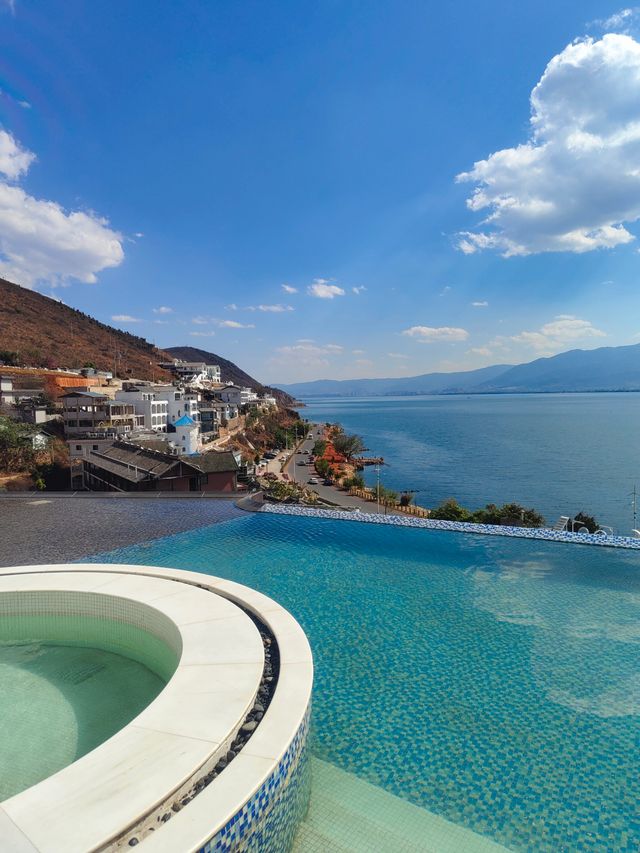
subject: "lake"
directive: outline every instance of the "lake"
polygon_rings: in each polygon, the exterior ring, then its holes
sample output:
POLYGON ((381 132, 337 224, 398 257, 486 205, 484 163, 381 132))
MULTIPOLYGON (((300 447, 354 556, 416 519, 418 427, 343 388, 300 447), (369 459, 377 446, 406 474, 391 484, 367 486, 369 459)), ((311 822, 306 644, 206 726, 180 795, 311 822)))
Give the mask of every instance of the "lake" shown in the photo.
MULTIPOLYGON (((350 398, 309 398, 300 414, 313 421, 341 422, 346 431, 362 435, 370 455, 383 456, 386 464, 381 469, 381 482, 390 489, 417 489, 416 502, 429 508, 452 496, 472 510, 489 502, 500 504, 514 501, 539 510, 551 524, 561 515, 574 515, 581 510, 595 516, 598 522, 613 526, 619 534, 628 534, 633 526, 631 494, 636 481, 640 488, 640 393, 606 393, 598 394, 544 394, 350 398)), ((370 467, 364 475, 369 484, 375 483, 376 472, 370 467)))

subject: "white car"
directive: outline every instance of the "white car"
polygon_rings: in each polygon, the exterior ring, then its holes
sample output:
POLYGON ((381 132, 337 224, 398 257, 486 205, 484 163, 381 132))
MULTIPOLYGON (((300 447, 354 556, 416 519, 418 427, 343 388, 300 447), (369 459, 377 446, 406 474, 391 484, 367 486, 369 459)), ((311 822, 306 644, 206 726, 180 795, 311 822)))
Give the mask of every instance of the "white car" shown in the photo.
POLYGON ((317 485, 319 482, 318 478, 314 477, 312 477, 308 480, 308 484, 311 485, 317 485))

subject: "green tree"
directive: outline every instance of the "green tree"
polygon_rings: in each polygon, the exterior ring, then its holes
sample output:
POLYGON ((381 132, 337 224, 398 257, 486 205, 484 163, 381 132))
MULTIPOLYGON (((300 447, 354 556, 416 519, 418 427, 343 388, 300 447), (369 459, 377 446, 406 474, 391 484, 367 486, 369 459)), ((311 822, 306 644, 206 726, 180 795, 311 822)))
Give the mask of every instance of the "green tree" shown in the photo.
POLYGON ((469 521, 472 517, 470 512, 465 508, 460 506, 454 498, 449 498, 444 501, 437 507, 431 511, 429 517, 436 520, 459 521, 469 521))
POLYGON ((327 460, 323 459, 318 459, 315 463, 315 467, 317 471, 320 475, 324 477, 328 477, 331 473, 331 465, 327 460))
POLYGON ((341 433, 334 437, 333 444, 335 450, 346 458, 350 459, 357 454, 362 452, 365 448, 364 443, 361 437, 357 435, 352 435, 341 433))
POLYGON ((327 441, 323 439, 318 439, 320 440, 315 441, 312 451, 314 456, 323 456, 327 446, 327 441))
POLYGON ((576 530, 582 526, 586 527, 590 533, 594 533, 598 528, 599 526, 595 518, 581 511, 574 516, 574 521, 578 523, 573 526, 576 530))

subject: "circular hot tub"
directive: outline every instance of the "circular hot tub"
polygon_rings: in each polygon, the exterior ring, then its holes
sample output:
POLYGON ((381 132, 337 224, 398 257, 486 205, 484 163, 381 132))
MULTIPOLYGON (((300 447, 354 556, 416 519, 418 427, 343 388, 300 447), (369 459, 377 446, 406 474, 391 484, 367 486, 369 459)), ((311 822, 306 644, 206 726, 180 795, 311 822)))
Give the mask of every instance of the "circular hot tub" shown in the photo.
POLYGON ((0 757, 17 759, 1 765, 0 849, 47 853, 122 849, 140 845, 146 850, 193 851, 203 849, 286 849, 306 808, 308 785, 305 751, 313 671, 310 647, 297 622, 277 603, 241 585, 195 573, 146 567, 95 565, 35 566, 0 570, 0 689, 6 685, 14 722, 0 739, 0 757))

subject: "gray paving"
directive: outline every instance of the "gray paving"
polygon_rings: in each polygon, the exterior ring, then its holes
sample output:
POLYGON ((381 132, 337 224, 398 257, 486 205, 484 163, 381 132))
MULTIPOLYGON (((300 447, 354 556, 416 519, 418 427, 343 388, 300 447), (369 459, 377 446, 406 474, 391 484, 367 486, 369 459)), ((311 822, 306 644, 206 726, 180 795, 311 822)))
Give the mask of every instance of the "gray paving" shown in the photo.
POLYGON ((64 497, 48 498, 43 494, 21 499, 0 498, 0 566, 69 562, 109 550, 220 522, 242 515, 242 511, 236 508, 232 500, 190 500, 141 498, 112 500, 101 497, 68 498, 64 497))

